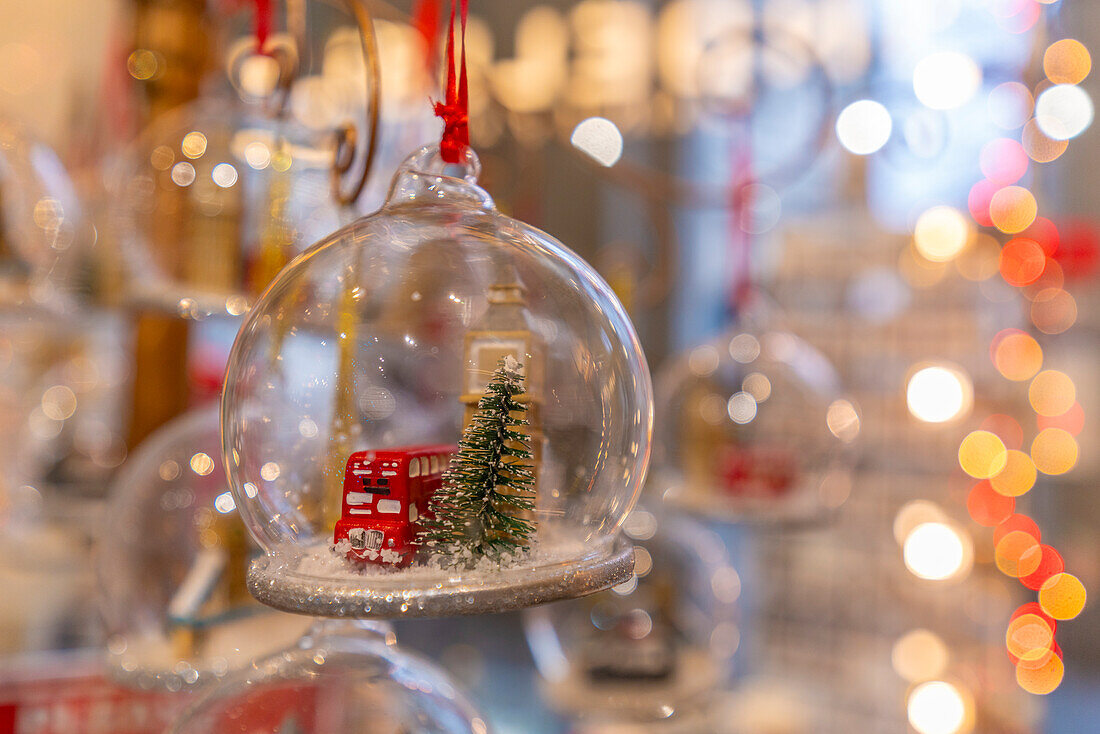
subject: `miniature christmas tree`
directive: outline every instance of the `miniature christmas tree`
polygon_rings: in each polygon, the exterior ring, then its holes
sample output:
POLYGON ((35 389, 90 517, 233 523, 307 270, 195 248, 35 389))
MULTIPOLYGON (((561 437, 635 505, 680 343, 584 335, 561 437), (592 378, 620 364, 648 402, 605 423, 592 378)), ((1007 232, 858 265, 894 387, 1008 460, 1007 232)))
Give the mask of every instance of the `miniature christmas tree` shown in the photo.
POLYGON ((523 392, 524 377, 519 371, 521 365, 510 355, 500 361, 471 420, 464 430, 458 449, 443 477, 442 487, 436 492, 429 506, 434 518, 425 520, 420 538, 432 553, 451 556, 451 565, 472 564, 484 556, 501 563, 505 554, 528 549, 535 525, 520 515, 534 509, 534 470, 529 436, 519 428, 528 425, 526 405, 514 398, 523 392))

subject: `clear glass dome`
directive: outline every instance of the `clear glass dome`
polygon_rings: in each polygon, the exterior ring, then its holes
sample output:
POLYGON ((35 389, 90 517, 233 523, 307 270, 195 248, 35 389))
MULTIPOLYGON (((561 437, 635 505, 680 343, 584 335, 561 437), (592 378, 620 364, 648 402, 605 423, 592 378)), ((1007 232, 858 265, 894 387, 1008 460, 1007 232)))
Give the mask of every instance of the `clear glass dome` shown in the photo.
POLYGON ((229 94, 205 97, 162 116, 139 137, 119 166, 112 216, 118 235, 123 297, 130 302, 198 318, 217 313, 239 316, 281 268, 309 244, 342 225, 340 212, 331 194, 332 136, 313 131, 290 120, 273 119, 258 106, 248 105, 229 94))
POLYGON ((525 612, 524 624, 528 642, 543 680, 541 693, 554 708, 574 718, 592 722, 638 723, 689 719, 706 705, 712 694, 727 680, 739 633, 736 621, 736 602, 740 593, 740 578, 730 563, 720 537, 699 523, 685 517, 660 516, 639 507, 624 522, 624 533, 634 542, 635 574, 625 583, 584 599, 539 607, 525 612))
POLYGON ((650 377, 633 328, 610 288, 580 258, 547 235, 497 212, 489 195, 475 184, 479 163, 470 151, 463 178, 446 175, 436 147, 425 147, 410 157, 398 172, 384 208, 317 243, 282 272, 247 317, 231 353, 223 401, 223 444, 238 508, 267 555, 253 566, 249 587, 262 601, 289 610, 332 616, 430 616, 503 610, 601 590, 630 576, 631 547, 615 538, 638 493, 648 464, 652 408, 650 377), (455 558, 409 542, 436 505, 432 503, 451 454, 502 370, 514 359, 514 413, 530 422, 515 428, 533 456, 518 460, 532 476, 532 506, 508 511, 533 527, 528 551, 513 554, 501 563, 455 558), (401 549, 405 568, 386 561, 362 564, 345 560, 358 541, 359 552, 401 549), (334 553, 334 526, 352 527, 351 547, 334 553))
POLYGON ((836 371, 821 353, 782 326, 757 300, 726 333, 675 358, 658 376, 658 452, 649 489, 676 506, 706 517, 731 521, 797 522, 817 519, 842 504, 850 493, 854 455, 852 445, 860 431, 860 412, 845 395, 836 371))
POLYGON ((99 543, 97 561, 102 609, 108 636, 108 667, 114 677, 129 684, 173 690, 206 684, 252 662, 256 658, 289 645, 307 630, 308 619, 280 613, 254 602, 244 585, 247 566, 256 549, 235 510, 221 461, 217 405, 188 412, 151 435, 122 467, 111 493, 99 543))
POLYGON ((490 730, 486 722, 440 669, 426 660, 404 652, 395 646, 396 638, 385 626, 361 627, 361 623, 321 621, 294 646, 255 662, 251 667, 227 677, 183 715, 169 731, 173 734, 285 734, 289 732, 308 734, 330 732, 378 734, 385 732, 414 732, 428 734, 485 734, 490 730))

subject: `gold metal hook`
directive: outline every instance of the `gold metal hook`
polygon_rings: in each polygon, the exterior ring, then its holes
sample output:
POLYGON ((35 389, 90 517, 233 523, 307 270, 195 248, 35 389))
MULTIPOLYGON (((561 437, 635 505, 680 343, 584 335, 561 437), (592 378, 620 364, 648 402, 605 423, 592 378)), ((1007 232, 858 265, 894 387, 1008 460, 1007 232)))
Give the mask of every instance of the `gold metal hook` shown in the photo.
POLYGON ((357 181, 349 191, 344 190, 344 177, 352 169, 356 156, 357 143, 361 136, 353 124, 347 123, 336 132, 335 151, 332 173, 332 193, 337 202, 343 206, 351 205, 358 199, 365 186, 372 169, 376 154, 381 104, 381 83, 379 54, 372 16, 361 0, 343 0, 345 6, 354 17, 358 28, 366 69, 367 99, 364 122, 367 130, 365 158, 362 169, 357 181))

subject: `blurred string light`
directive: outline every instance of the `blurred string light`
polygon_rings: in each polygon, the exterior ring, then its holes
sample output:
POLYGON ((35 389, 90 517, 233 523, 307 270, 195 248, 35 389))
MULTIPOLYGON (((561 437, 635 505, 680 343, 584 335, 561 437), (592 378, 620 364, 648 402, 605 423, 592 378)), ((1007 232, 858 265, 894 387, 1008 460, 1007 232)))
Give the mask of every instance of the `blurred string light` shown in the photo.
MULTIPOLYGON (((1036 416, 1036 433, 1025 451, 1023 426, 1010 416, 992 415, 961 441, 957 458, 962 469, 976 480, 967 497, 968 515, 979 525, 993 528, 993 558, 998 569, 1038 594, 1038 601, 1025 604, 1012 615, 1006 631, 1006 646, 1021 688, 1036 695, 1048 694, 1059 687, 1065 672, 1056 638, 1056 620, 1071 619, 1082 612, 1087 592, 1077 577, 1065 572, 1065 561, 1055 547, 1043 544, 1039 527, 1031 518, 1016 512, 1016 498, 1032 490, 1040 475, 1061 475, 1073 470, 1079 459, 1078 435, 1085 419, 1072 378, 1059 370, 1045 369, 1043 348, 1033 336, 1015 328, 998 332, 990 346, 990 357, 998 372, 1007 380, 1027 384, 1028 401, 1036 416)), ((994 227, 1009 237, 999 252, 997 270, 1006 284, 1019 288, 1031 302, 1030 317, 1040 333, 1059 334, 1071 327, 1077 318, 1077 303, 1064 288, 1064 272, 1055 257, 1061 246, 1059 229, 1047 218, 1038 216, 1038 204, 1032 192, 1020 184, 1031 162, 1045 163, 1058 159, 1068 149, 1068 141, 1090 127, 1094 114, 1092 98, 1079 85, 1091 72, 1091 55, 1085 45, 1071 38, 1052 42, 1043 55, 1043 70, 1047 77, 1037 96, 1020 82, 1006 82, 995 87, 988 96, 989 119, 1002 130, 1019 131, 1019 141, 1001 136, 982 147, 979 163, 983 178, 972 187, 968 199, 969 212, 980 227, 994 227)), ((996 0, 988 7, 1009 30, 1031 27, 1038 19, 1040 3, 996 0)))

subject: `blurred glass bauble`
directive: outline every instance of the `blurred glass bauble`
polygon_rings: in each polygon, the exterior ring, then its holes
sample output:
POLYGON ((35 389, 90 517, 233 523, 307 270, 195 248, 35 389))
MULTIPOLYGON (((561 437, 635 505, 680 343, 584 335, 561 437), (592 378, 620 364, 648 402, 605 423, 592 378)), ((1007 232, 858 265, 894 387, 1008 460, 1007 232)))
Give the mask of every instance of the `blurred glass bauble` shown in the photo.
POLYGON ((159 117, 139 138, 119 165, 111 218, 117 229, 122 296, 129 303, 198 318, 217 313, 239 316, 280 269, 311 242, 341 226, 341 216, 330 192, 330 176, 334 152, 331 140, 289 120, 274 120, 259 109, 227 94, 203 98, 159 117))
POLYGON ((7 309, 18 304, 61 311, 71 311, 80 282, 80 268, 94 239, 94 231, 85 222, 71 179, 54 152, 13 121, 0 117, 0 307, 7 309))
POLYGON ((850 448, 861 430, 857 407, 846 397, 835 369, 820 352, 779 324, 771 311, 757 299, 723 335, 677 356, 658 378, 656 462, 649 486, 667 502, 701 516, 729 521, 803 522, 816 520, 842 504, 850 492, 854 455, 850 448))
POLYGON ((730 563, 720 537, 693 520, 636 508, 624 523, 624 532, 635 544, 635 575, 625 583, 585 599, 544 606, 525 612, 524 622, 528 642, 543 680, 541 692, 553 707, 574 719, 606 723, 661 723, 657 731, 674 730, 669 722, 697 714, 727 679, 739 638, 735 603, 740 593, 740 578, 730 563))
MULTIPOLYGON (((291 37, 279 33, 268 40, 269 55, 256 54, 254 37, 238 38, 227 51, 225 79, 211 78, 202 97, 156 119, 131 147, 115 172, 113 218, 119 242, 118 266, 123 298, 129 303, 178 313, 188 319, 218 314, 241 316, 283 266, 310 244, 382 203, 387 182, 409 148, 437 131, 440 123, 433 117, 424 74, 383 74, 377 131, 368 130, 366 65, 357 29, 346 26, 347 16, 341 13, 318 31, 321 47, 300 51, 291 37), (338 131, 350 126, 359 149, 347 177, 362 174, 365 143, 374 132, 378 141, 363 191, 353 206, 340 206, 333 187, 338 131), (299 60, 301 56, 317 59, 311 67, 299 60)), ((413 61, 413 68, 420 69, 415 29, 381 20, 375 25, 379 52, 413 61)), ((353 191, 355 183, 343 180, 340 190, 353 191)))
MULTIPOLYGON (((509 609, 600 590, 629 578, 633 554, 616 533, 640 491, 648 460, 653 405, 648 371, 632 325, 610 289, 582 259, 546 234, 500 214, 487 193, 475 184, 480 165, 471 150, 465 161, 465 178, 448 175, 435 146, 416 151, 400 168, 385 206, 315 245, 284 270, 248 315, 230 356, 222 416, 224 447, 238 509, 267 555, 252 566, 249 587, 263 602, 288 610, 328 616, 441 616, 509 609), (536 483, 531 521, 538 525, 531 551, 500 566, 488 561, 467 568, 445 568, 455 559, 424 551, 411 568, 356 567, 333 551, 333 527, 358 493, 344 494, 345 467, 354 451, 436 446, 442 452, 457 442, 494 372, 507 356, 520 363, 536 483)), ((413 532, 418 516, 402 473, 385 505, 400 532, 413 532)), ((447 461, 409 464, 407 479, 442 471, 447 461)))
POLYGON ((296 644, 227 677, 185 713, 169 731, 174 734, 327 734, 331 732, 373 734, 400 732, 432 734, 486 734, 490 727, 439 667, 396 646, 393 632, 379 623, 320 621, 296 644))
POLYGON ((244 585, 247 566, 256 550, 235 510, 220 457, 218 410, 214 404, 182 415, 148 438, 123 466, 113 487, 99 540, 97 561, 103 611, 108 635, 108 666, 115 679, 134 685, 172 690, 207 684, 251 662, 257 657, 289 645, 306 630, 307 620, 273 611, 253 601, 244 585))

